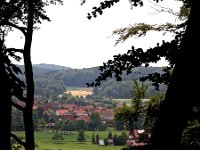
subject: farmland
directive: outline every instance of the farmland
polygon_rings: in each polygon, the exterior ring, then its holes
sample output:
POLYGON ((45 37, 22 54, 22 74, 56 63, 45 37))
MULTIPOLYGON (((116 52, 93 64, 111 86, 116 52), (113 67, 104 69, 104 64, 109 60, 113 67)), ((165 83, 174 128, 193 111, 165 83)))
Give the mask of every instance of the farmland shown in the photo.
MULTIPOLYGON (((36 150, 88 150, 92 149, 97 150, 101 150, 105 149, 110 150, 120 150, 124 147, 122 146, 101 146, 94 144, 92 144, 92 138, 93 132, 91 131, 87 131, 84 133, 86 141, 81 143, 79 142, 77 142, 77 138, 78 132, 71 132, 70 134, 64 135, 64 140, 59 143, 59 144, 52 140, 54 133, 50 132, 35 131, 35 142, 37 146, 36 145, 36 150)), ((100 138, 101 139, 106 138, 108 134, 109 131, 95 131, 94 133, 95 135, 98 134, 100 138)), ((122 131, 117 131, 113 130, 115 131, 111 131, 113 135, 116 134, 116 135, 120 135, 122 131)), ((23 133, 24 132, 16 132, 17 135, 24 136, 23 133)))
POLYGON ((91 89, 81 88, 83 89, 79 88, 81 89, 76 89, 67 91, 64 93, 71 93, 73 97, 74 95, 75 97, 78 96, 78 97, 83 96, 84 98, 88 95, 92 95, 92 90, 91 89))

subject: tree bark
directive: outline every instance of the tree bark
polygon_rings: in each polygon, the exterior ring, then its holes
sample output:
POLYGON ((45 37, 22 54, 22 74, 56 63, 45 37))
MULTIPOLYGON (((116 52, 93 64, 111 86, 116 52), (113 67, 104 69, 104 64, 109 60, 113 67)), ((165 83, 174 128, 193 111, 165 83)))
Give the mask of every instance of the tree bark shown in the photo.
POLYGON ((28 23, 26 37, 25 36, 24 54, 23 52, 25 70, 26 76, 27 89, 26 98, 27 98, 26 105, 24 111, 24 120, 25 132, 26 144, 25 149, 28 150, 34 150, 35 148, 34 134, 33 123, 32 110, 34 99, 34 85, 33 74, 31 58, 31 49, 33 30, 33 15, 34 11, 33 6, 33 2, 32 0, 28 0, 28 23))
POLYGON ((152 140, 152 145, 153 149, 176 149, 176 150, 181 148, 181 144, 180 146, 183 131, 186 125, 188 118, 193 106, 199 105, 200 81, 199 82, 200 75, 199 71, 195 71, 199 68, 199 63, 200 55, 197 48, 200 47, 194 38, 200 36, 199 29, 200 24, 195 18, 195 14, 197 11, 197 7, 198 5, 196 0, 192 0, 192 4, 191 11, 189 16, 185 33, 181 44, 181 48, 175 66, 172 76, 172 79, 167 91, 165 99, 162 105, 160 114, 159 119, 156 125, 155 135, 153 135, 152 140))

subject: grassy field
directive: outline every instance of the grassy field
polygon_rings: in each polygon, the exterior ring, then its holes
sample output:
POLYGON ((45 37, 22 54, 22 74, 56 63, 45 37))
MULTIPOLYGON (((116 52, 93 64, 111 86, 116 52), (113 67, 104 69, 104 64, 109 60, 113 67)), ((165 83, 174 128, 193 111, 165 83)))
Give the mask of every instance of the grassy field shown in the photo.
POLYGON ((132 101, 131 99, 114 99, 111 101, 115 102, 113 101, 118 102, 124 102, 127 106, 131 105, 132 101))
MULTIPOLYGON (((36 150, 106 150, 120 150, 124 147, 122 146, 102 146, 96 145, 91 143, 93 132, 88 131, 84 133, 85 135, 86 141, 81 143, 77 142, 77 132, 71 132, 71 134, 65 135, 64 136, 64 141, 58 144, 54 141, 52 139, 54 133, 48 132, 35 132, 35 141, 38 146, 37 148, 36 146, 36 150)), ((109 131, 98 131, 98 132, 94 132, 96 136, 97 133, 99 134, 100 139, 107 137, 109 131)), ((121 131, 112 131, 113 136, 115 134, 120 135, 121 133, 121 131)), ((23 132, 18 132, 16 134, 24 137, 23 132)))

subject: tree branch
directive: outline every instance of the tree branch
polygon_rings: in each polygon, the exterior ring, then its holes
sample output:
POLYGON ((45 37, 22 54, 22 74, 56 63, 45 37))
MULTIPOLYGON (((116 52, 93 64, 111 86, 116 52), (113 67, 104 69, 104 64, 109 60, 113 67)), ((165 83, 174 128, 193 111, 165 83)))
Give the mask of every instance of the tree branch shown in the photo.
POLYGON ((10 48, 7 48, 6 51, 10 51, 22 53, 23 55, 23 49, 10 48))
POLYGON ((17 142, 25 147, 26 145, 26 143, 20 140, 15 134, 11 133, 10 132, 10 136, 14 138, 17 142))
POLYGON ((26 32, 24 27, 20 27, 8 21, 7 23, 6 21, 4 25, 7 25, 17 29, 21 31, 24 35, 25 36, 26 36, 26 32))
POLYGON ((17 104, 12 101, 11 102, 12 106, 16 107, 17 109, 23 112, 24 110, 25 109, 21 106, 17 104))
POLYGON ((81 6, 85 4, 86 2, 86 0, 81 0, 80 6, 81 4, 81 6))
POLYGON ((158 13, 162 12, 166 12, 171 14, 175 16, 179 16, 179 14, 178 13, 173 11, 173 9, 164 7, 158 4, 153 3, 151 2, 153 6, 150 7, 152 8, 158 12, 158 13), (155 6, 155 7, 154 8, 154 6, 155 6))

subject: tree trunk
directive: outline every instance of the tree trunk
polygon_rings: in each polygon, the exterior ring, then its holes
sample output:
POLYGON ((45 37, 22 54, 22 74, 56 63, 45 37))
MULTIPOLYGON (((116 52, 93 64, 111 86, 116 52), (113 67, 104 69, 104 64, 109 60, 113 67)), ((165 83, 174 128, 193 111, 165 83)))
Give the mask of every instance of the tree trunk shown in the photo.
POLYGON ((33 2, 32 0, 28 0, 28 20, 27 33, 25 38, 24 53, 23 52, 24 59, 24 63, 26 76, 27 90, 26 97, 27 99, 25 108, 24 113, 24 123, 25 129, 26 147, 25 145, 26 150, 34 150, 35 148, 34 136, 33 119, 32 114, 32 110, 34 99, 34 85, 33 74, 31 58, 31 46, 32 42, 33 26, 33 2))
POLYGON ((6 63, 2 60, 4 60, 2 52, 2 45, 0 45, 0 86, 1 84, 0 92, 1 90, 0 99, 0 116, 1 120, 0 127, 0 138, 1 140, 0 149, 5 150, 9 150, 11 149, 10 142, 11 123, 11 95, 10 86, 7 74, 6 73, 5 67, 4 63, 6 63))
POLYGON ((200 84, 199 79, 200 75, 199 71, 195 71, 199 68, 199 63, 200 55, 197 48, 200 46, 196 44, 198 44, 194 38, 200 36, 199 29, 199 22, 194 17, 198 6, 197 1, 193 0, 192 3, 191 11, 190 15, 188 19, 186 31, 181 44, 181 49, 178 56, 177 60, 172 77, 172 79, 167 91, 165 100, 162 105, 160 114, 159 119, 156 125, 155 135, 152 138, 152 143, 153 149, 180 149, 180 145, 183 131, 187 122, 189 114, 194 106, 198 105, 200 96, 199 95, 200 91, 199 86, 200 84))

